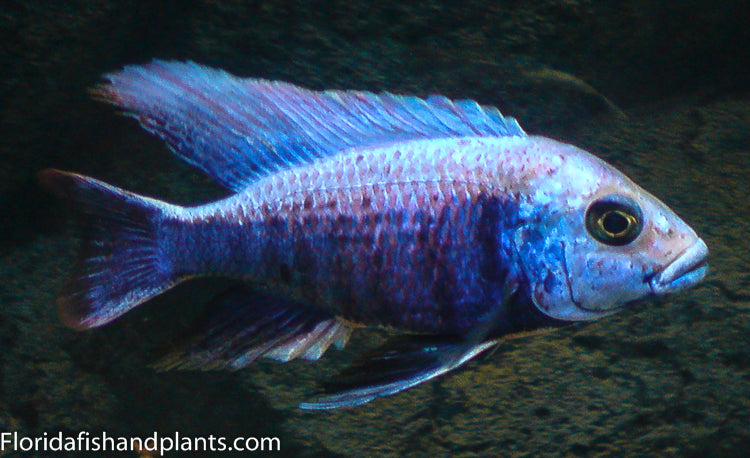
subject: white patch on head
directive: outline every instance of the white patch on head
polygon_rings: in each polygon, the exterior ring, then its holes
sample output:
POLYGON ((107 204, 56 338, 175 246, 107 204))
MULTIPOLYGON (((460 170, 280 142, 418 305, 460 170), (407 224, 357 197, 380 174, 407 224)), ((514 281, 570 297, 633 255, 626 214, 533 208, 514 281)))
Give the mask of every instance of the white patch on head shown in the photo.
POLYGON ((532 200, 537 205, 547 205, 553 201, 553 196, 556 196, 560 191, 560 185, 551 187, 554 189, 540 188, 535 191, 532 200))
POLYGON ((570 195, 566 201, 566 203, 568 208, 577 208, 583 205, 583 199, 581 195, 570 195))
POLYGON ((663 212, 659 211, 653 221, 654 225, 660 232, 665 233, 669 230, 670 226, 669 220, 663 212))

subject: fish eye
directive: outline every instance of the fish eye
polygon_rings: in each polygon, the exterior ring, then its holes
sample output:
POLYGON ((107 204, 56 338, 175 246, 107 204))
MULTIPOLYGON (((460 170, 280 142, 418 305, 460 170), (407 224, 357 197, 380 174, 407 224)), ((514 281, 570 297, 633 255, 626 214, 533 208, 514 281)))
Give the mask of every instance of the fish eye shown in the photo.
POLYGON ((610 195, 599 199, 590 204, 586 212, 585 221, 587 231, 598 241, 607 245, 618 246, 627 245, 636 239, 641 232, 643 224, 641 211, 637 204, 627 197, 619 195, 610 195))

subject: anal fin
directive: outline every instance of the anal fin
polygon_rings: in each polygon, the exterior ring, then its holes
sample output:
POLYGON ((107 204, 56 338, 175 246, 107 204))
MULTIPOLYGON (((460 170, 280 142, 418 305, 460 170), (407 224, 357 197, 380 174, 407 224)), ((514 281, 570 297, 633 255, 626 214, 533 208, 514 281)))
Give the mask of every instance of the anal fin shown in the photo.
POLYGON ((340 347, 347 341, 351 328, 326 312, 304 307, 300 304, 255 291, 246 286, 240 286, 217 296, 208 307, 209 315, 204 317, 196 324, 184 343, 153 366, 158 369, 241 369, 262 356, 284 361, 288 361, 297 358, 317 360, 333 343, 340 347))
POLYGON ((343 371, 333 380, 324 385, 324 393, 312 401, 299 404, 301 409, 321 410, 360 405, 381 397, 390 396, 439 376, 460 366, 497 343, 495 339, 477 343, 458 337, 413 335, 400 337, 387 341, 384 345, 374 350, 343 371))
POLYGON ((275 359, 284 362, 298 358, 313 361, 318 360, 327 349, 333 344, 339 348, 343 348, 351 332, 351 328, 334 318, 320 322, 310 332, 298 334, 288 339, 282 344, 276 346, 267 352, 264 357, 275 359))

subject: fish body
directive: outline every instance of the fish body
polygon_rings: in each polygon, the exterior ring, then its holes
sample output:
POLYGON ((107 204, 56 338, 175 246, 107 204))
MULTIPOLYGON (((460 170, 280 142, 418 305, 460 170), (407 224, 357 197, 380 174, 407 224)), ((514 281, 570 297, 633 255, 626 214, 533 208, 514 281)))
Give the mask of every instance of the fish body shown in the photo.
POLYGON ((292 168, 261 179, 238 194, 217 203, 185 210, 163 237, 179 239, 173 265, 183 276, 218 272, 260 283, 284 295, 327 310, 352 322, 392 327, 403 331, 464 334, 502 304, 499 297, 507 281, 521 282, 520 257, 513 247, 513 232, 550 216, 530 196, 540 170, 527 164, 545 164, 543 174, 556 174, 556 151, 564 146, 541 138, 504 137, 421 140, 367 149, 357 149, 301 167, 292 168))
POLYGON ((354 326, 381 326, 414 336, 384 346, 337 379, 330 394, 303 407, 315 409, 354 405, 401 391, 459 366, 510 333, 604 317, 634 301, 692 286, 706 275, 707 245, 668 207, 606 163, 579 148, 542 137, 526 135, 514 120, 473 102, 344 91, 312 92, 289 84, 237 78, 196 64, 160 62, 125 68, 95 92, 103 99, 126 109, 150 131, 165 139, 177 155, 206 172, 232 192, 226 199, 187 208, 139 196, 87 177, 51 170, 41 173, 46 186, 78 204, 88 228, 75 273, 59 298, 62 320, 76 328, 99 327, 185 279, 205 275, 222 275, 245 280, 247 284, 216 299, 212 318, 200 324, 193 340, 164 359, 163 367, 243 367, 258 357, 316 359, 332 344, 343 345, 354 326))

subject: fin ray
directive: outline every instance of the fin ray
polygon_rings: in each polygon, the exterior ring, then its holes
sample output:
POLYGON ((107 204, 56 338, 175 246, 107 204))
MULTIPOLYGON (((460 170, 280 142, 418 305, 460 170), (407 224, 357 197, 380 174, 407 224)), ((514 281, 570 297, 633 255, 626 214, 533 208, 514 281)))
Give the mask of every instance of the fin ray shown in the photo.
POLYGON ((348 335, 350 328, 342 322, 325 312, 307 308, 295 302, 274 297, 243 285, 231 289, 215 298, 208 308, 208 316, 200 318, 183 344, 154 365, 158 369, 215 369, 219 368, 238 369, 246 366, 262 356, 286 362, 295 358, 316 359, 343 334, 348 335))
POLYGON ((378 398, 392 395, 430 380, 454 369, 496 344, 497 340, 490 340, 475 344, 458 337, 451 338, 443 336, 409 336, 391 340, 353 364, 324 386, 324 394, 311 401, 299 404, 300 408, 308 410, 322 410, 361 405, 378 398))
POLYGON ((353 147, 365 147, 389 142, 460 136, 485 136, 526 135, 514 119, 502 116, 496 108, 481 106, 469 100, 452 101, 440 96, 422 98, 381 93, 336 90, 318 91, 308 90, 291 84, 250 78, 238 78, 226 72, 189 62, 170 62, 157 60, 145 65, 127 66, 122 70, 105 76, 109 83, 94 89, 94 95, 131 113, 144 128, 164 139, 178 156, 207 173, 228 189, 238 191, 259 177, 282 168, 307 162, 353 147))
POLYGON ((58 311, 63 321, 69 326, 79 329, 91 328, 106 324, 141 303, 175 285, 180 279, 175 277, 156 240, 155 231, 156 221, 168 212, 176 212, 178 208, 162 202, 139 196, 85 176, 50 169, 39 173, 40 182, 52 192, 72 203, 84 226, 84 235, 80 251, 72 274, 58 299, 58 311))

